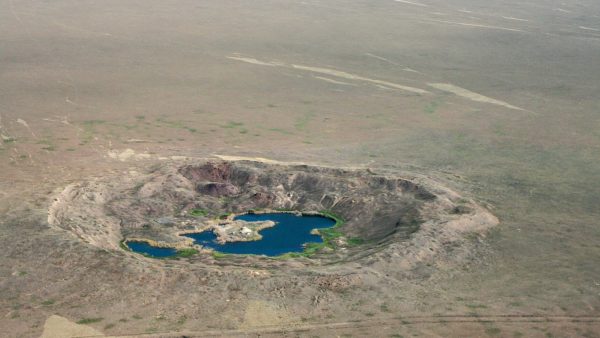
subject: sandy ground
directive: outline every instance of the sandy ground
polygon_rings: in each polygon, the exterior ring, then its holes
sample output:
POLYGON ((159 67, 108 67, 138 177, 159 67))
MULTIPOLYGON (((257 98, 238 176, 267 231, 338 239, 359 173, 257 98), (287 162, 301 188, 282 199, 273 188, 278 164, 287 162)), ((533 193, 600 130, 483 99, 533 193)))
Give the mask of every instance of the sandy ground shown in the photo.
POLYGON ((55 315, 51 315, 46 321, 44 325, 44 329, 42 333, 41 338, 55 338, 74 337, 97 336, 104 336, 101 332, 90 327, 72 322, 65 318, 55 315))
POLYGON ((293 320, 299 329, 289 336, 537 336, 598 336, 600 299, 600 237, 598 199, 600 195, 600 62, 600 8, 597 1, 354 1, 126 1, 89 2, 62 0, 52 2, 0 0, 0 73, 0 313, 1 334, 10 337, 40 337, 47 319, 56 314, 72 322, 95 318, 88 326, 107 335, 150 334, 281 335, 293 320), (46 225, 46 211, 54 193, 74 182, 112 175, 131 175, 149 170, 155 163, 216 154, 262 158, 280 161, 417 172, 443 180, 451 187, 489 207, 502 223, 480 239, 479 257, 459 267, 422 266, 416 279, 390 277, 371 266, 357 266, 362 284, 335 291, 311 283, 311 270, 290 277, 274 271, 253 272, 216 265, 208 269, 172 264, 158 267, 145 261, 99 250, 46 225))

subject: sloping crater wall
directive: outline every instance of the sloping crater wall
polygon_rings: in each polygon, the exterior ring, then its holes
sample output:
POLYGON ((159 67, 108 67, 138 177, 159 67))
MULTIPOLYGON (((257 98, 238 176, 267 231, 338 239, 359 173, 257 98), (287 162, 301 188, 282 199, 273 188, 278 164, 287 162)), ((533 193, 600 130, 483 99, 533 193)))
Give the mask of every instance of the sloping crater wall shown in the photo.
POLYGON ((340 230, 343 234, 334 249, 316 253, 313 259, 328 260, 343 260, 392 249, 414 257, 416 261, 433 257, 439 253, 443 253, 446 246, 465 242, 464 238, 468 232, 482 232, 497 223, 497 219, 483 208, 433 181, 424 179, 416 180, 388 175, 376 174, 369 170, 354 170, 303 165, 284 165, 247 161, 198 160, 180 164, 165 164, 144 175, 109 180, 84 182, 69 186, 57 196, 49 211, 49 224, 68 230, 88 243, 110 250, 120 250, 119 243, 123 238, 146 238, 156 243, 181 247, 190 246, 178 233, 195 230, 227 213, 242 213, 252 210, 293 210, 305 212, 329 211, 346 221, 340 230), (205 210, 207 214, 200 217, 190 217, 191 210, 205 210), (350 238, 359 238, 362 245, 348 245, 350 238))

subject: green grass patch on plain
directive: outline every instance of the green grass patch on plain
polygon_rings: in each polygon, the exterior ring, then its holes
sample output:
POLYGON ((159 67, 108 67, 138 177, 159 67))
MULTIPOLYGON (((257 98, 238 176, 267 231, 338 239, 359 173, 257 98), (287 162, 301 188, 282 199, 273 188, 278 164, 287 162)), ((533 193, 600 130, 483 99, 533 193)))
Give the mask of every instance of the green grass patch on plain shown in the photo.
POLYGON ((190 127, 186 125, 187 121, 178 121, 168 120, 162 117, 156 118, 156 122, 159 123, 159 128, 161 124, 170 128, 183 129, 193 133, 197 132, 197 129, 190 127))
POLYGON ((43 139, 36 142, 38 144, 43 145, 42 149, 45 150, 49 151, 53 151, 56 150, 56 147, 51 140, 47 139, 43 139))
POLYGON ((220 126, 223 128, 230 129, 240 127, 244 125, 244 123, 243 122, 229 121, 227 124, 223 125, 220 126))
POLYGON ((308 112, 301 117, 297 119, 294 125, 295 128, 300 131, 306 129, 306 128, 308 124, 314 116, 315 115, 314 112, 308 112))
POLYGON ((95 323, 102 321, 105 318, 99 317, 95 318, 84 318, 76 322, 78 324, 85 324, 83 325, 95 323))
POLYGON ((284 129, 278 128, 270 128, 269 131, 277 132, 286 135, 292 135, 294 134, 290 131, 284 129))
POLYGON ((439 107, 439 103, 436 101, 431 101, 424 109, 424 111, 429 114, 431 114, 435 113, 438 107, 439 107))
POLYGON ((90 126, 104 124, 107 122, 104 120, 92 119, 94 120, 86 120, 81 123, 85 126, 90 126))
POLYGON ((499 335, 501 331, 499 328, 495 327, 489 327, 485 329, 486 334, 489 334, 487 335, 492 336, 499 335))
POLYGON ((94 135, 96 132, 96 127, 98 126, 106 123, 106 121, 102 120, 87 120, 82 122, 83 128, 82 140, 79 145, 85 145, 89 143, 94 139, 94 135))
POLYGON ((183 315, 184 316, 180 316, 176 322, 177 325, 183 325, 187 320, 187 316, 183 315))

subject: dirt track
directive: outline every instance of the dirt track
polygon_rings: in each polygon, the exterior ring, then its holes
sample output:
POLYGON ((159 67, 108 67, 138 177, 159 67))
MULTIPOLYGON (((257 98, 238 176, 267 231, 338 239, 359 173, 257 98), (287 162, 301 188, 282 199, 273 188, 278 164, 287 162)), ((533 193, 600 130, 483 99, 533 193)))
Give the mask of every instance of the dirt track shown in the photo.
MULTIPOLYGON (((158 332, 150 334, 120 335, 115 337, 212 337, 261 336, 293 336, 298 334, 307 336, 314 332, 319 332, 324 336, 343 335, 344 332, 354 332, 358 329, 379 329, 383 328, 387 331, 401 330, 402 327, 411 326, 419 327, 454 324, 470 324, 474 323, 483 325, 488 324, 500 324, 504 327, 510 327, 513 323, 516 328, 523 324, 532 324, 536 323, 551 324, 558 324, 570 329, 574 326, 595 330, 600 329, 600 317, 580 316, 547 316, 525 315, 467 316, 454 315, 441 315, 439 316, 411 316, 394 318, 345 322, 314 324, 290 324, 283 326, 264 326, 251 329, 195 331, 167 332, 158 332)), ((84 336, 88 337, 102 337, 100 336, 84 336)))

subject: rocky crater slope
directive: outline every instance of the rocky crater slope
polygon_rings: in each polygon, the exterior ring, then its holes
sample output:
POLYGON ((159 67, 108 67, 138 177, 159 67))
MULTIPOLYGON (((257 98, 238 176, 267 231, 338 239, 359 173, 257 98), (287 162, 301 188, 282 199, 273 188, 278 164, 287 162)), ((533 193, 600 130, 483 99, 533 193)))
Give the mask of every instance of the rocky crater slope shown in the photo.
MULTIPOLYGON (((237 214, 255 210, 292 210, 304 212, 327 212, 338 216, 346 222, 339 228, 341 235, 328 246, 299 261, 340 262, 362 259, 392 262, 396 260, 408 268, 425 261, 452 260, 468 251, 469 233, 482 233, 499 222, 494 216, 473 202, 429 179, 416 176, 409 178, 374 173, 370 170, 356 170, 300 165, 271 164, 249 161, 196 160, 183 163, 160 164, 147 173, 71 184, 56 196, 49 210, 48 220, 51 225, 69 231, 90 244, 108 250, 124 251, 120 246, 121 240, 139 238, 151 240, 155 244, 178 247, 190 246, 191 242, 178 234, 214 227, 231 213, 237 214)), ((210 255, 202 253, 188 259, 200 263, 211 263, 210 255)), ((242 257, 235 262, 245 262, 242 257)), ((261 258, 251 257, 253 262, 261 258)))

